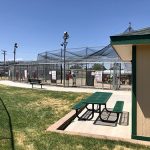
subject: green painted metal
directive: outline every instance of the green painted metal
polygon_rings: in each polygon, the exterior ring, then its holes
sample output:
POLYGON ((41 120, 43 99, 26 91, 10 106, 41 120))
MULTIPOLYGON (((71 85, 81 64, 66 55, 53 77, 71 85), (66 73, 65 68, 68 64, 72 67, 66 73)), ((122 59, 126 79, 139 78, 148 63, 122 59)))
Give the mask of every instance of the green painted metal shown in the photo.
POLYGON ((150 44, 150 39, 141 39, 137 40, 132 40, 118 41, 112 41, 111 44, 114 45, 119 45, 132 44, 150 44))
POLYGON ((136 46, 132 46, 132 136, 136 136, 137 134, 137 108, 136 93, 136 46))
POLYGON ((110 36, 111 40, 116 41, 114 40, 121 41, 127 40, 140 39, 150 39, 150 34, 144 34, 142 35, 143 34, 139 35, 135 34, 137 35, 129 34, 123 35, 122 33, 122 35, 110 36))
POLYGON ((112 112, 117 113, 122 113, 124 104, 124 101, 117 101, 114 107, 112 112))
POLYGON ((82 100, 78 103, 73 106, 72 109, 78 109, 82 108, 86 106, 86 104, 106 104, 106 103, 110 97, 111 97, 112 93, 100 92, 96 92, 94 93, 90 96, 85 99, 82 100))
POLYGON ((145 141, 150 141, 150 137, 139 136, 133 135, 132 134, 132 139, 140 140, 145 141))
POLYGON ((72 109, 80 109, 86 106, 86 104, 85 102, 84 104, 85 100, 81 100, 81 101, 73 106, 72 109))
POLYGON ((130 35, 122 36, 124 35, 116 36, 110 36, 111 40, 111 44, 113 45, 117 45, 132 44, 150 44, 150 34, 145 34, 147 35, 130 35))
POLYGON ((112 93, 101 92, 97 92, 93 94, 86 99, 86 103, 89 104, 103 104, 101 105, 105 104, 106 104, 106 103, 110 97, 111 97, 112 93))

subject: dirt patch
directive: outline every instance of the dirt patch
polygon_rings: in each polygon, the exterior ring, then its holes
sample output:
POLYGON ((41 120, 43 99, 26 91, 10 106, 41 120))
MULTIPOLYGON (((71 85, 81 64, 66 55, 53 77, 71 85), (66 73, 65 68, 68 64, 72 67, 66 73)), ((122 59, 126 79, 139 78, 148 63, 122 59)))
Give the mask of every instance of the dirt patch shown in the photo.
POLYGON ((84 147, 80 144, 78 145, 77 145, 75 149, 78 150, 82 150, 83 148, 84 147))
POLYGON ((25 138, 25 134, 23 133, 18 132, 17 134, 16 132, 16 137, 18 145, 24 145, 25 138))
POLYGON ((85 98, 85 96, 83 95, 79 96, 75 99, 75 103, 76 102, 80 101, 85 98))
POLYGON ((110 149, 106 146, 104 146, 103 145, 102 150, 108 150, 110 149))
POLYGON ((133 150, 130 148, 126 148, 122 146, 116 145, 114 149, 112 150, 133 150))
POLYGON ((39 100, 38 100, 35 102, 28 103, 25 107, 27 109, 32 109, 39 110, 45 108, 51 107, 54 111, 56 115, 60 115, 60 114, 68 112, 71 109, 72 105, 76 103, 82 99, 83 99, 84 95, 82 96, 80 96, 76 98, 72 103, 72 101, 64 100, 66 99, 60 100, 62 99, 49 98, 45 97, 39 100))
POLYGON ((33 145, 33 144, 26 145, 25 143, 27 138, 25 134, 26 133, 21 132, 17 132, 16 134, 15 132, 16 136, 15 137, 17 141, 17 144, 26 150, 35 150, 34 146, 33 145))
POLYGON ((38 109, 44 108, 49 106, 55 109, 56 109, 56 112, 58 108, 60 110, 58 111, 64 110, 68 110, 70 105, 71 105, 69 101, 65 100, 61 100, 52 98, 44 98, 35 102, 30 103, 25 106, 25 108, 30 108, 31 110, 31 108, 35 109, 33 108, 38 109))

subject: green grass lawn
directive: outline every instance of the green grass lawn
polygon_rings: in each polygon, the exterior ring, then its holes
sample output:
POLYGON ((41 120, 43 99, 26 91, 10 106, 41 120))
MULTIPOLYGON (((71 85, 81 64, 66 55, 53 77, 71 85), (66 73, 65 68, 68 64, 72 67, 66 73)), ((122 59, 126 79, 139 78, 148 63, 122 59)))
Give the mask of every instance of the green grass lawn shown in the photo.
MULTIPOLYGON (((106 140, 102 140, 77 136, 66 135, 44 131, 48 128, 48 126, 54 123, 70 111, 73 104, 74 104, 82 98, 90 95, 86 93, 60 92, 27 89, 11 87, 4 86, 0 86, 0 96, 5 104, 6 108, 7 108, 11 118, 12 122, 15 150, 75 150, 109 150, 113 149, 117 150, 139 149, 150 149, 147 147, 141 146, 122 142, 118 142, 106 140)), ((11 143, 12 139, 4 139, 4 137, 10 138, 11 136, 9 129, 8 118, 7 114, 3 107, 2 103, 0 103, 0 150, 11 150, 11 143)))

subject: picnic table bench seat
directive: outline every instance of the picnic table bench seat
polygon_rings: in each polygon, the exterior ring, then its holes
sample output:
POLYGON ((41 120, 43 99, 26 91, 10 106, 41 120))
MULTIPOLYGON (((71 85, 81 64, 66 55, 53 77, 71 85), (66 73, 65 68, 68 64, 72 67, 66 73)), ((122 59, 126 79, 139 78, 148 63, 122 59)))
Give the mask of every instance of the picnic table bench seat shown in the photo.
POLYGON ((74 105, 72 108, 73 109, 77 110, 76 111, 76 117, 80 120, 86 120, 84 119, 83 119, 81 115, 81 117, 79 116, 80 112, 88 105, 84 102, 87 100, 84 99, 74 105))
POLYGON ((112 111, 112 112, 117 113, 122 113, 124 104, 124 101, 117 101, 112 111))
POLYGON ((124 101, 116 101, 116 102, 113 109, 111 110, 113 111, 110 111, 105 108, 104 108, 102 112, 105 110, 110 113, 116 113, 117 115, 116 119, 114 120, 104 120, 103 117, 102 119, 100 115, 100 119, 104 122, 113 123, 118 122, 119 117, 120 113, 124 112, 123 111, 124 101))

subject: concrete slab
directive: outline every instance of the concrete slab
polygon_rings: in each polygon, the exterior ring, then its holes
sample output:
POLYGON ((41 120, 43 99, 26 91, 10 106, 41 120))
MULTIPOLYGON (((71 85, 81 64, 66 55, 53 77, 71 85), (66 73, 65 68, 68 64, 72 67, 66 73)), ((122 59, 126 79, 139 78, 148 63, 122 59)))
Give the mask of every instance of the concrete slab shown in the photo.
MULTIPOLYGON (((121 100, 122 100, 126 103, 124 103, 124 107, 123 111, 125 111, 129 112, 129 124, 128 126, 124 126, 117 124, 117 126, 116 127, 108 126, 97 125, 93 124, 96 119, 98 116, 99 115, 95 113, 94 118, 90 121, 78 121, 78 120, 76 117, 72 122, 65 130, 66 131, 82 133, 85 133, 97 135, 101 135, 115 137, 131 139, 131 92, 123 92, 119 93, 115 91, 113 91, 113 93, 108 102, 107 107, 110 108, 114 107, 116 101, 121 100)), ((82 115, 86 110, 86 109, 80 114, 82 115)))

